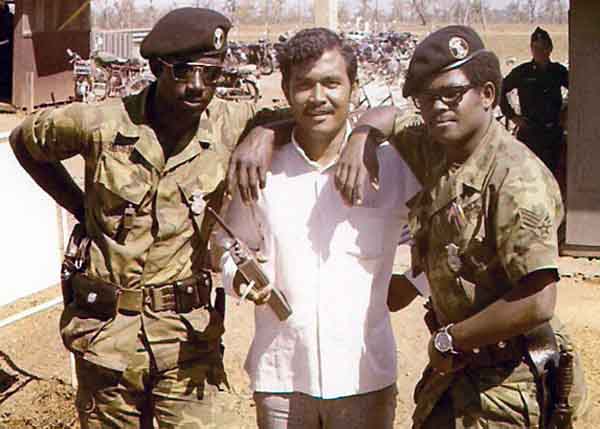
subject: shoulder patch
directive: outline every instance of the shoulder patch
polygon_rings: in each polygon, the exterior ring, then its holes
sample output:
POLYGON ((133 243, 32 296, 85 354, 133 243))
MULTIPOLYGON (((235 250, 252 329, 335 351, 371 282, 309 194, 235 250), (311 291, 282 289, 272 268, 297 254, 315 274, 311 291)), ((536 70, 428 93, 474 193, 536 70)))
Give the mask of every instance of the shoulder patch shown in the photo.
POLYGON ((535 235, 541 238, 545 238, 549 236, 552 230, 553 222, 548 213, 542 216, 534 211, 524 208, 518 208, 518 214, 521 222, 522 227, 535 233, 535 235))

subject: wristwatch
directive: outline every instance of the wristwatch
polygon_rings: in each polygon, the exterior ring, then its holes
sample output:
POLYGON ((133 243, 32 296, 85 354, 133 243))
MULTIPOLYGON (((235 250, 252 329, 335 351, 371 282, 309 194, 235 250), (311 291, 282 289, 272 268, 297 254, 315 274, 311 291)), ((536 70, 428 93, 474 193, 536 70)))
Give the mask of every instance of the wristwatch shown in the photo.
POLYGON ((436 350, 442 354, 446 355, 449 354, 456 355, 460 353, 454 349, 453 342, 453 338, 449 331, 449 329, 455 324, 450 324, 443 327, 435 333, 433 340, 433 344, 436 350))

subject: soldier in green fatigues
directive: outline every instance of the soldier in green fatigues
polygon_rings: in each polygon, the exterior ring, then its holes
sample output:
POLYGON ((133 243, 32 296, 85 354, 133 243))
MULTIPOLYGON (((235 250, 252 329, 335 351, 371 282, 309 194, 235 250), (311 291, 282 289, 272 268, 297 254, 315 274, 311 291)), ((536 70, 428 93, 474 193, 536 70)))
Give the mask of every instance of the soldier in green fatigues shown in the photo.
MULTIPOLYGON (((559 188, 551 173, 535 155, 493 120, 492 112, 500 97, 501 76, 497 56, 485 49, 479 36, 469 27, 450 26, 433 33, 420 44, 411 61, 403 94, 414 99, 419 115, 399 115, 393 110, 368 112, 357 124, 354 142, 349 142, 338 168, 338 186, 349 201, 361 198, 356 178, 365 177, 365 169, 361 173, 363 152, 371 159, 369 145, 388 136, 425 188, 411 200, 410 227, 415 243, 413 247, 413 271, 426 271, 431 289, 431 313, 428 318, 433 333, 428 348, 430 362, 415 390, 416 409, 413 416, 413 428, 529 428, 548 427, 552 400, 545 370, 550 364, 535 352, 550 356, 559 348, 571 346, 554 314, 558 276, 557 229, 564 215, 559 188)), ((582 404, 585 388, 580 368, 576 365, 576 379, 569 396, 570 404, 575 408, 582 404)))
POLYGON ((62 206, 83 223, 90 243, 81 250, 85 263, 71 278, 60 326, 63 343, 75 354, 78 385, 76 401, 82 428, 149 428, 154 418, 160 428, 199 428, 214 425, 209 394, 225 382, 220 339, 224 331, 222 313, 211 304, 211 279, 207 245, 212 225, 205 213, 206 205, 218 210, 222 202, 225 175, 231 151, 249 121, 256 118, 254 105, 246 103, 228 103, 212 98, 223 64, 230 21, 217 11, 185 7, 171 12, 158 22, 142 43, 141 54, 149 60, 157 81, 138 95, 93 106, 76 103, 65 107, 40 111, 27 118, 11 135, 11 145, 23 167, 62 206), (80 190, 59 161, 79 154, 85 159, 85 190, 80 190))
MULTIPOLYGON (((413 271, 427 273, 431 291, 430 312, 427 318, 432 334, 428 349, 430 361, 415 391, 416 408, 413 417, 413 428, 547 428, 552 407, 550 368, 556 361, 558 348, 568 349, 572 346, 554 315, 558 277, 558 248, 556 232, 564 213, 558 187, 551 173, 535 155, 493 120, 493 109, 498 103, 502 78, 496 55, 485 49, 480 37, 469 27, 449 26, 431 34, 414 51, 403 93, 414 100, 418 112, 401 112, 395 108, 373 109, 360 118, 342 152, 336 171, 336 185, 348 203, 361 204, 365 179, 377 182, 376 146, 387 139, 396 147, 425 188, 410 201, 410 231, 413 237, 413 271)), ((262 164, 272 149, 266 145, 242 145, 233 156, 245 165, 262 164), (251 163, 251 150, 258 154, 251 163)), ((575 379, 567 400, 576 414, 582 410, 585 387, 579 366, 575 364, 575 379)), ((404 305, 416 294, 413 290, 389 292, 404 305)), ((258 182, 241 184, 256 188, 258 182)))

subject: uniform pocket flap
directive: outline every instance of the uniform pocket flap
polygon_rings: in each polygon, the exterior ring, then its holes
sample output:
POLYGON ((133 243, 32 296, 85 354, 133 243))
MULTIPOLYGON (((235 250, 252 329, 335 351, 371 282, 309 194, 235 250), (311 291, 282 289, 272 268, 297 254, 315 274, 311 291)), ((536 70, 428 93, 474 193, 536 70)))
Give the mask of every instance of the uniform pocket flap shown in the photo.
POLYGON ((101 185, 112 193, 123 199, 136 205, 139 205, 150 188, 150 184, 147 176, 147 172, 143 171, 141 166, 130 162, 126 164, 125 162, 110 154, 104 152, 97 168, 95 178, 95 182, 101 185))

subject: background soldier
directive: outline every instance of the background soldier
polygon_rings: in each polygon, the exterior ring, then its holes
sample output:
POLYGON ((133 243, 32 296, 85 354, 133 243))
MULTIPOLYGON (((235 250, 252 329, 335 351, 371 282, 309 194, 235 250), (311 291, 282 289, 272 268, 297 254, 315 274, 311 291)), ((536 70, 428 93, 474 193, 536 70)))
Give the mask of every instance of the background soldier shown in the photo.
POLYGON ((203 400, 208 386, 219 386, 225 382, 219 339, 224 331, 222 315, 210 304, 211 281, 207 260, 207 243, 211 225, 204 213, 206 205, 219 209, 230 151, 255 109, 248 103, 227 104, 212 98, 221 73, 230 21, 220 13, 208 9, 186 8, 173 11, 158 21, 141 45, 141 55, 148 59, 157 81, 138 95, 96 106, 77 104, 38 112, 28 118, 11 135, 11 144, 21 164, 50 195, 84 224, 90 241, 88 247, 81 250, 85 266, 71 277, 60 328, 65 346, 75 353, 78 384, 76 403, 83 428, 129 428, 152 427, 153 417, 161 428, 201 428, 208 424, 210 401, 203 400), (59 161, 79 154, 85 159, 85 189, 83 193, 59 161))
POLYGON ((568 70, 562 64, 550 61, 550 57, 553 47, 552 40, 546 31, 538 26, 531 36, 531 51, 533 59, 514 68, 504 79, 502 86, 502 94, 500 106, 504 115, 518 126, 517 138, 526 144, 546 165, 555 175, 563 148, 563 125, 560 120, 562 105, 562 96, 561 87, 568 88, 568 70), (507 97, 507 93, 517 88, 521 115, 516 114, 507 97))

